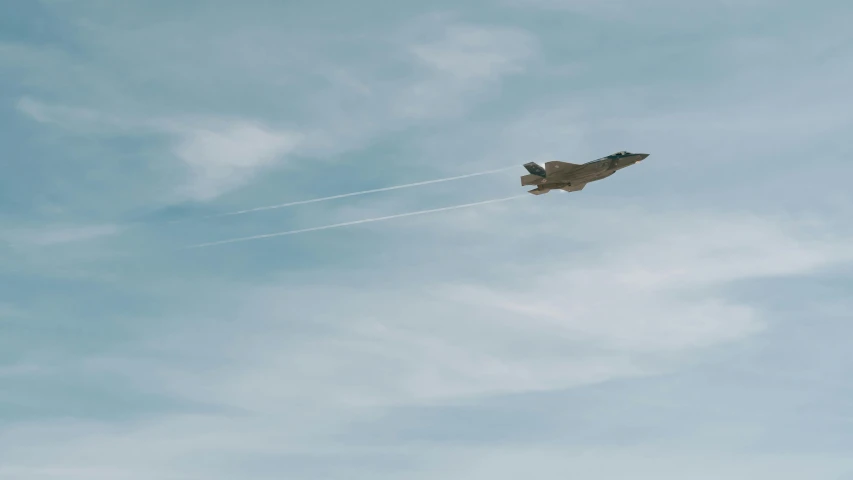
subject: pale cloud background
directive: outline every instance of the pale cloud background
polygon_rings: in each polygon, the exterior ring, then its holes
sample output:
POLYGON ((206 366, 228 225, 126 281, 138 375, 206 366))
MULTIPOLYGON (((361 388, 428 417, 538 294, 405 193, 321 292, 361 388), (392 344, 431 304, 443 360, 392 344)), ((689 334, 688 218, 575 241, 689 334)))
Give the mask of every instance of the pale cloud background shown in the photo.
POLYGON ((199 2, 14 1, 0 24, 0 131, 6 175, 0 178, 0 479, 412 478, 417 479, 614 478, 853 479, 850 334, 853 247, 850 148, 853 8, 846 2, 723 2, 522 0, 422 3, 199 2), (414 188, 234 216, 202 218, 257 207, 555 159, 580 163, 622 149, 652 154, 647 161, 575 194, 524 198, 466 209, 201 249, 184 246, 474 202, 523 193, 516 170, 414 188))

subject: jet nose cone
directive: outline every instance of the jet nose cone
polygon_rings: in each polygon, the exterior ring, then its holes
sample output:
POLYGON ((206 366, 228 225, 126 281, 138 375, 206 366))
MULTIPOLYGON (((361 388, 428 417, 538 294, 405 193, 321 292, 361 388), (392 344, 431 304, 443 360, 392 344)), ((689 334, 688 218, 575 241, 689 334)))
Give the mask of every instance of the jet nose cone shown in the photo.
POLYGON ((649 155, 650 154, 646 154, 642 153, 643 154, 636 154, 639 156, 639 160, 637 161, 646 159, 649 155))

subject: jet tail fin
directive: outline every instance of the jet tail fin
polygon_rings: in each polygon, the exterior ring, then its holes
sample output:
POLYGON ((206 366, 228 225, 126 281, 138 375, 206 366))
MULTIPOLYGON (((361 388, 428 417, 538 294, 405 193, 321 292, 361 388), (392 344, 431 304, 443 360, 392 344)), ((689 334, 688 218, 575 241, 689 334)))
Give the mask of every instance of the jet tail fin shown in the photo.
POLYGON ((541 166, 534 162, 530 162, 523 165, 526 170, 532 175, 542 177, 546 177, 546 170, 541 166))

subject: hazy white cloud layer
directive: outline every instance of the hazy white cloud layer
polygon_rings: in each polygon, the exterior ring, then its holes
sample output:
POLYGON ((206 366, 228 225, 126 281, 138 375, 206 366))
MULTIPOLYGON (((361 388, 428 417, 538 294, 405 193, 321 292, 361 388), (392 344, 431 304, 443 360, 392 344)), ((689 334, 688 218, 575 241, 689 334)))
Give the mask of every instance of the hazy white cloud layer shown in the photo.
POLYGON ((845 3, 708 2, 689 7, 666 0, 618 2, 511 0, 500 2, 332 5, 211 2, 13 2, 16 21, 0 39, 0 83, 7 108, 0 110, 0 143, 9 147, 7 174, 0 179, 0 479, 471 479, 550 478, 853 479, 850 394, 853 234, 847 141, 853 96, 845 95, 853 58, 849 32, 835 27, 853 19, 845 3), (260 211, 251 209, 555 159, 580 163, 617 150, 651 153, 650 159, 579 192, 486 203, 520 193, 519 170, 260 211), (184 246, 284 231, 303 233, 198 249, 184 246), (483 205, 414 216, 405 213, 476 203, 483 205))
POLYGON ((208 127, 175 127, 181 138, 173 150, 175 155, 187 164, 194 177, 186 192, 192 199, 209 200, 215 198, 220 193, 248 183, 255 174, 273 165, 298 145, 299 135, 286 132, 270 131, 262 126, 237 121, 208 127))

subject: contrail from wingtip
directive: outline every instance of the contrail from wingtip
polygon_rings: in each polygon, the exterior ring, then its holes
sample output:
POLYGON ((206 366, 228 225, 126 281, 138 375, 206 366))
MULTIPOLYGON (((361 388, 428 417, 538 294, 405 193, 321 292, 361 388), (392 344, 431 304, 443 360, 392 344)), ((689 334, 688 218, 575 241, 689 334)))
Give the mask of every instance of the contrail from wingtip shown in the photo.
POLYGON ((349 197, 382 192, 414 187, 457 180, 490 174, 506 171, 518 167, 514 166, 468 174, 444 178, 393 186, 367 190, 319 198, 312 199, 254 208, 203 217, 205 219, 237 215, 266 210, 277 209, 344 198, 349 197))
POLYGON ((288 231, 244 237, 201 244, 194 245, 186 248, 199 248, 261 239, 282 236, 286 236, 317 231, 338 228, 355 225, 383 221, 400 218, 422 215, 478 206, 488 204, 497 203, 529 196, 530 195, 518 195, 514 196, 458 205, 385 216, 328 225, 288 231))

